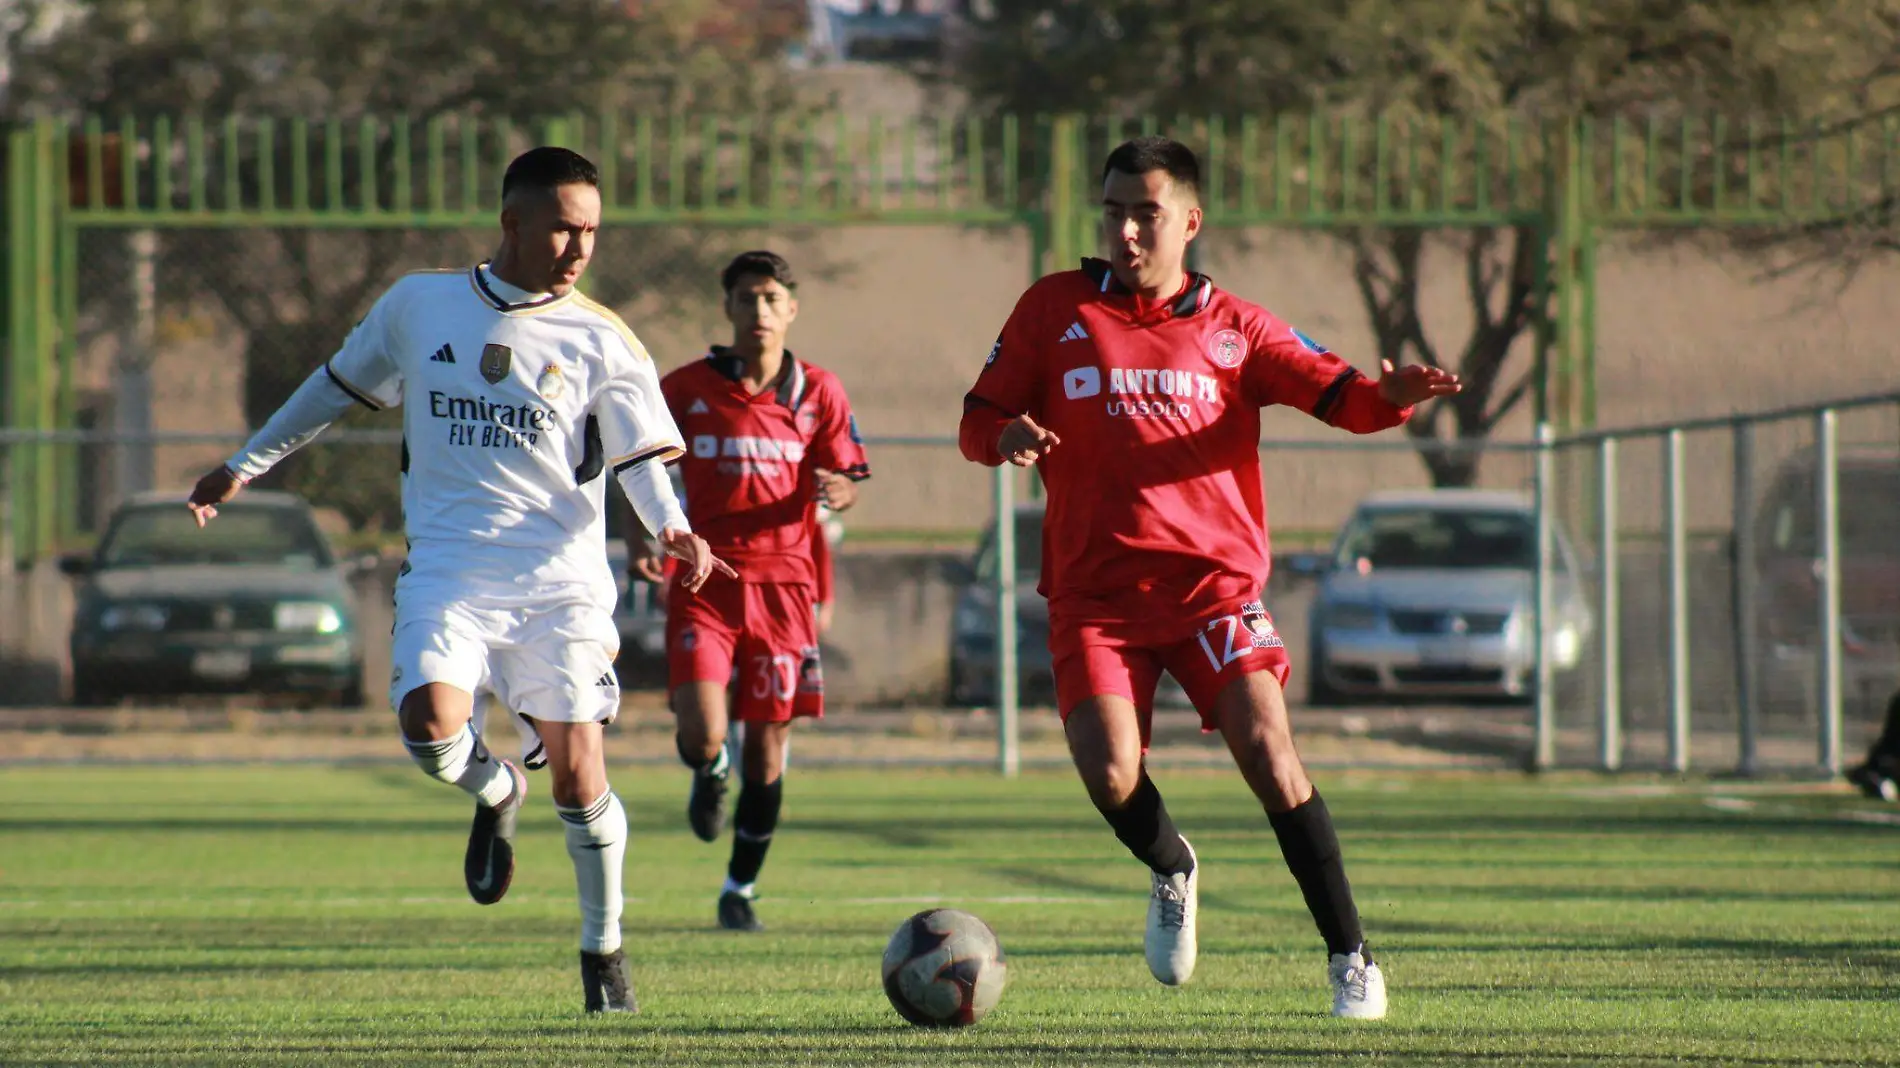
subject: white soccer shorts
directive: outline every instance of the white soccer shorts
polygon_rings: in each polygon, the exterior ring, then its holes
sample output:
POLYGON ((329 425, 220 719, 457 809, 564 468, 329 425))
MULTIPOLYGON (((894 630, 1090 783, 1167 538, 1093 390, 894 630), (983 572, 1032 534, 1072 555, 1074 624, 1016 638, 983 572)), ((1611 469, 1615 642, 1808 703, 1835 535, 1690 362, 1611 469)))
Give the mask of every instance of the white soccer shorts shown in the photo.
POLYGON ((471 604, 440 605, 409 611, 399 604, 392 643, 391 706, 395 710, 412 690, 429 683, 444 683, 474 695, 474 725, 479 735, 490 706, 511 711, 521 736, 523 761, 534 767, 545 761, 532 722, 611 722, 619 711, 620 691, 613 668, 619 638, 610 611, 587 602, 565 602, 533 610, 484 608, 471 604))

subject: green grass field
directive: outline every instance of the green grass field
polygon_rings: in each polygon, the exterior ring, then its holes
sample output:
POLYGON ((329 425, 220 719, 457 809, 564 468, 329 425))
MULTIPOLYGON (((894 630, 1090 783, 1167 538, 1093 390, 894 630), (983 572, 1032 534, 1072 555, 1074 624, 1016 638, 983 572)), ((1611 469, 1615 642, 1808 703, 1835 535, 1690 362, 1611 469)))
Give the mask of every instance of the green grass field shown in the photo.
POLYGON ((1900 830, 1886 808, 1838 793, 1614 780, 1335 774, 1324 779, 1375 950, 1390 978, 1392 1017, 1377 1024, 1328 1019, 1322 953, 1263 817, 1232 774, 1157 773, 1175 816, 1203 857, 1202 963, 1191 985, 1168 990, 1147 976, 1140 947, 1147 883, 1065 773, 1006 783, 979 773, 795 771, 759 907, 772 930, 750 937, 716 931, 711 912, 726 845, 702 846, 683 827, 684 772, 622 769, 617 776, 633 822, 626 931, 643 1011, 637 1018, 586 1019, 580 1014, 571 872, 542 776, 523 832, 521 869, 507 901, 483 910, 464 898, 459 867, 468 806, 406 766, 342 768, 45 768, 0 770, 0 1065, 792 1065, 1317 1064, 1348 1058, 1386 1064, 1900 1064, 1900 830), (1011 956, 1011 984, 997 1012, 966 1033, 916 1032, 885 1004, 876 969, 885 937, 910 913, 937 901, 972 909, 993 924, 1011 956))

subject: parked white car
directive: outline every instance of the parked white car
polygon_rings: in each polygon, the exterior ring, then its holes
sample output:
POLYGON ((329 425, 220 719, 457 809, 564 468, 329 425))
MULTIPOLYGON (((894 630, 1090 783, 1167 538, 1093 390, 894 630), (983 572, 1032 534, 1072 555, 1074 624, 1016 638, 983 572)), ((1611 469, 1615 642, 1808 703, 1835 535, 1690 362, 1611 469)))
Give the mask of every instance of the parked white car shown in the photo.
MULTIPOLYGON (((1535 517, 1530 500, 1522 494, 1461 490, 1380 493, 1362 500, 1327 554, 1292 559, 1293 567, 1319 577, 1310 622, 1309 701, 1313 704, 1414 697, 1526 699, 1534 690, 1535 517)), ((1558 675, 1575 674, 1593 634, 1594 619, 1580 581, 1578 562, 1568 538, 1558 530, 1547 648, 1558 675)))

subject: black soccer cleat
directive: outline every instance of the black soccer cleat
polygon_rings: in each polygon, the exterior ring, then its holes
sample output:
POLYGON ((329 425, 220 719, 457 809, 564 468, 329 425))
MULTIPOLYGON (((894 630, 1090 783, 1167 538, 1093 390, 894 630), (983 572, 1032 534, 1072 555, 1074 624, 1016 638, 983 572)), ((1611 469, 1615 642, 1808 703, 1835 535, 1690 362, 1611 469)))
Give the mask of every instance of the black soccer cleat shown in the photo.
POLYGON ((765 930, 765 926, 756 917, 751 899, 737 892, 728 891, 721 894, 717 908, 718 921, 722 929, 745 932, 759 932, 765 930))
POLYGON ((689 825, 697 837, 706 842, 714 842, 723 831, 727 817, 726 797, 728 790, 727 776, 710 774, 704 771, 695 771, 687 809, 689 825))
POLYGON ((1900 801, 1900 784, 1895 773, 1897 769, 1884 762, 1869 761, 1846 771, 1846 778, 1869 798, 1891 802, 1900 801))
POLYGON ((623 949, 617 949, 604 955, 581 950, 580 957, 586 1012, 591 1014, 600 1013, 638 1013, 638 1008, 629 973, 629 966, 623 949))
POLYGON ((515 861, 512 844, 516 831, 518 814, 524 803, 527 789, 526 777, 513 762, 503 761, 513 780, 513 792, 501 805, 491 808, 478 802, 472 824, 465 860, 465 881, 472 898, 477 904, 490 905, 499 902, 506 894, 511 884, 515 861))

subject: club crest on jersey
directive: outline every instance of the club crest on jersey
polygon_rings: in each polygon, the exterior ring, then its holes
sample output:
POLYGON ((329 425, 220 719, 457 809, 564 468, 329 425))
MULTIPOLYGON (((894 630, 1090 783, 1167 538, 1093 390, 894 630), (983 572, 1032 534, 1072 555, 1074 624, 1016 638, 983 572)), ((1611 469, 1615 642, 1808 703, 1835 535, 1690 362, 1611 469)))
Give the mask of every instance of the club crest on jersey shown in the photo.
POLYGON ((1261 601, 1246 602, 1241 608, 1241 620, 1247 631, 1253 648, 1275 648, 1284 646, 1283 640, 1277 633, 1261 601))
POLYGON ((558 399, 564 391, 564 380, 558 367, 551 363, 545 366, 536 382, 536 391, 545 399, 550 401, 558 399))
POLYGON ((509 375, 512 367, 512 350, 506 346, 492 343, 484 346, 479 365, 481 376, 491 385, 496 384, 509 375))
POLYGON ((1208 344, 1208 356, 1213 363, 1220 367, 1230 369, 1238 367, 1246 355, 1247 347, 1244 338, 1238 331, 1231 329, 1223 329, 1210 336, 1208 344))

